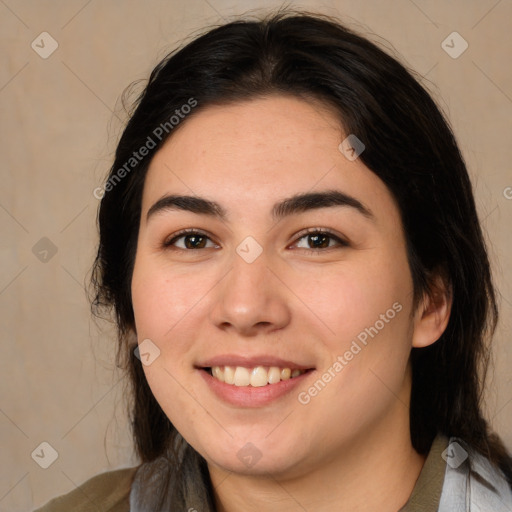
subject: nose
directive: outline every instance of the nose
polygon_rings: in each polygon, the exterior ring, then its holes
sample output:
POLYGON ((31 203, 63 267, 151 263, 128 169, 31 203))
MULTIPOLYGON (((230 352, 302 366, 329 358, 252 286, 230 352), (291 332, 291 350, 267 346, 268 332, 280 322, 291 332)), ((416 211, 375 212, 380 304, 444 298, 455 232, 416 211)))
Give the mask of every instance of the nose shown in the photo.
POLYGON ((233 255, 231 271, 216 289, 215 303, 211 311, 211 320, 219 328, 227 332, 232 332, 242 336, 252 337, 262 333, 269 333, 283 328, 290 322, 291 314, 285 288, 276 276, 278 270, 269 266, 270 262, 264 251, 255 261, 249 263, 237 254, 233 255))

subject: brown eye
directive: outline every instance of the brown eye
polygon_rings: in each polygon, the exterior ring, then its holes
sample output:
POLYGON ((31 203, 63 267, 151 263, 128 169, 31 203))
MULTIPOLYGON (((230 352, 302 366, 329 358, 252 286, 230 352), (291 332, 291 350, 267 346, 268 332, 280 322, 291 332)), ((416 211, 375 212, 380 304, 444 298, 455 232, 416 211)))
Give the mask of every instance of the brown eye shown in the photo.
POLYGON ((201 235, 187 235, 183 237, 184 239, 184 244, 187 249, 193 249, 204 248, 206 244, 206 239, 207 238, 201 235))
POLYGON ((206 234, 198 232, 191 231, 189 232, 183 232, 174 237, 163 245, 166 247, 173 247, 184 250, 189 250, 202 249, 214 247, 217 247, 206 234))
POLYGON ((317 230, 316 231, 312 231, 300 237, 296 243, 296 247, 303 249, 310 250, 326 249, 336 247, 345 247, 349 245, 337 236, 329 232, 317 230))
POLYGON ((331 237, 325 234, 315 234, 313 235, 308 235, 307 237, 310 248, 322 248, 329 247, 329 245, 331 237))

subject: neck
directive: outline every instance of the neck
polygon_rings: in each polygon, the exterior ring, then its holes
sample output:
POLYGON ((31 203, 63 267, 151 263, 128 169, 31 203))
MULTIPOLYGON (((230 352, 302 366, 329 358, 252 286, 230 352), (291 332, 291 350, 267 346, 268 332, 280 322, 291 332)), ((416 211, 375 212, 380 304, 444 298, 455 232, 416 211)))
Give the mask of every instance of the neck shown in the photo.
POLYGON ((215 492, 216 510, 220 512, 237 512, 241 510, 248 512, 279 512, 283 510, 314 510, 320 512, 336 510, 340 512, 361 512, 371 510, 383 512, 396 512, 408 501, 426 459, 413 449, 410 438, 409 425, 409 411, 401 400, 396 400, 395 406, 377 427, 360 432, 357 437, 335 452, 332 458, 324 464, 309 470, 302 475, 289 478, 284 475, 247 476, 228 472, 213 466, 209 466, 210 475, 215 492))

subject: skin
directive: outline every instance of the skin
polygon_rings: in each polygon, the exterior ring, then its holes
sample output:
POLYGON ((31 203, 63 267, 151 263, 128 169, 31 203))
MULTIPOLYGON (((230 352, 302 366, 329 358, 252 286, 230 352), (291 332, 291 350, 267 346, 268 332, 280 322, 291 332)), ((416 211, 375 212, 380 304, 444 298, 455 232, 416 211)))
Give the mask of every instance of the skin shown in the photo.
POLYGON ((438 339, 448 323, 450 304, 441 281, 436 301, 425 298, 413 311, 412 284, 399 211, 386 185, 359 160, 349 161, 337 147, 346 136, 336 116, 317 102, 277 95, 222 107, 209 107, 186 120, 152 159, 144 187, 140 228, 132 284, 132 294, 138 340, 150 339, 160 350, 160 356, 144 370, 152 392, 175 427, 207 461, 219 511, 327 510, 396 512, 408 500, 425 460, 412 448, 409 429, 411 375, 409 359, 411 348, 429 345, 438 339), (195 366, 209 357, 225 354, 269 354, 314 368, 298 389, 262 408, 237 407, 221 401, 208 388, 195 366), (356 198, 373 213, 373 221, 350 207, 337 206, 296 213, 276 223, 270 214, 273 204, 295 194, 336 189, 356 198), (403 309, 306 405, 299 403, 297 394, 310 388, 364 329, 371 326, 397 302, 403 309), (220 203, 227 213, 225 220, 177 209, 162 211, 145 220, 149 208, 165 194, 197 195, 220 203), (211 234, 204 249, 185 249, 183 238, 167 248, 162 244, 183 228, 193 228, 211 234), (349 244, 339 245, 331 238, 327 248, 316 248, 303 231, 309 227, 329 230, 349 244), (235 250, 247 236, 252 236, 264 250, 254 262, 248 264, 235 250), (237 452, 250 441, 262 456, 251 468, 238 459, 237 452))

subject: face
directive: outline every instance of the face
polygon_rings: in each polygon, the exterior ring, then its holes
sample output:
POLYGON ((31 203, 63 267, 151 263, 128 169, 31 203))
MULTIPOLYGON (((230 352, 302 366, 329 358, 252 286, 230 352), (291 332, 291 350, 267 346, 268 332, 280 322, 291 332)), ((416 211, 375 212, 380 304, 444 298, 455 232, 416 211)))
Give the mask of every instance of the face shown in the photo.
POLYGON ((375 434, 408 422, 409 357, 413 332, 412 285, 399 211, 386 185, 358 159, 347 158, 338 146, 346 137, 336 116, 316 102, 277 96, 207 109, 186 120, 152 159, 144 186, 140 227, 132 284, 132 296, 138 340, 152 355, 143 369, 155 397, 180 434, 213 466, 244 474, 297 474, 324 463, 375 434))

